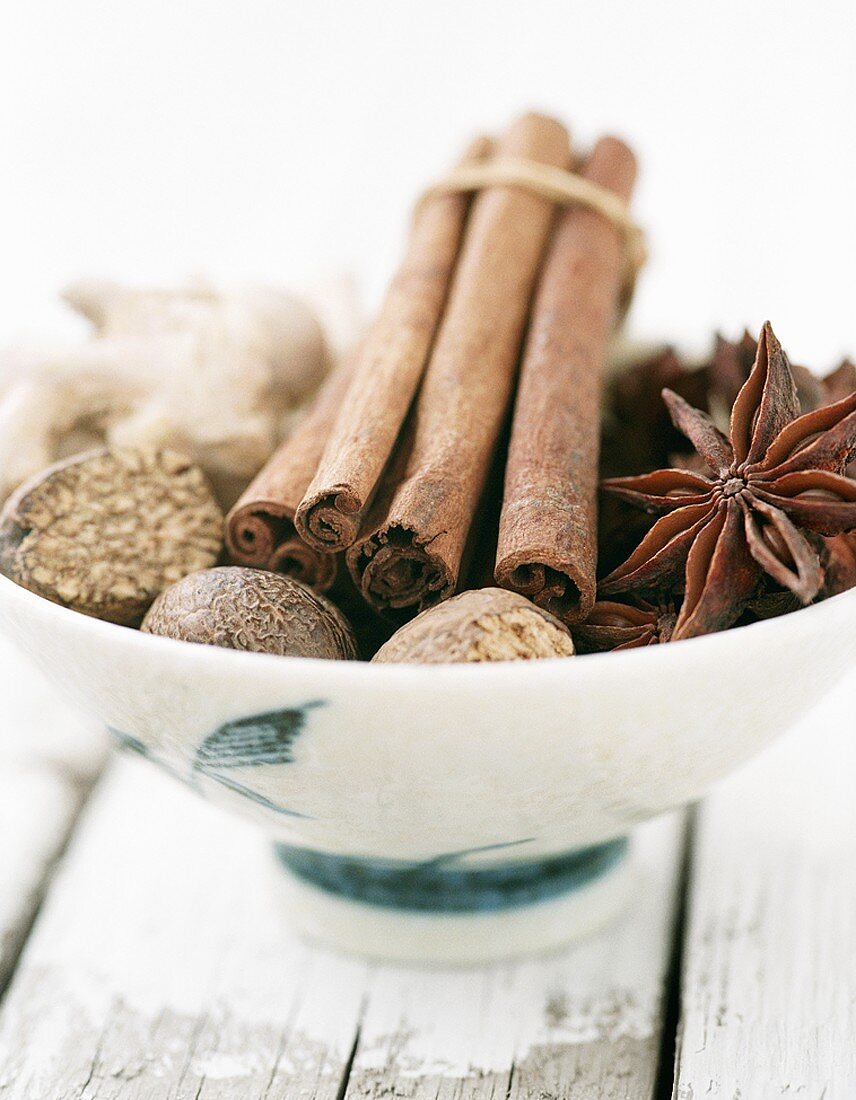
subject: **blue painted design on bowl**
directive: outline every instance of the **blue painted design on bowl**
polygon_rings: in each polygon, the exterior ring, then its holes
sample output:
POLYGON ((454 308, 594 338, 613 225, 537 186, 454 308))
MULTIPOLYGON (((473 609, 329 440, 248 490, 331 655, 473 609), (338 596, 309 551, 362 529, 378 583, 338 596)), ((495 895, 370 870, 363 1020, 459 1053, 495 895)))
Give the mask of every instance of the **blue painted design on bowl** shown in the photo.
POLYGON ((244 783, 228 772, 232 769, 292 763, 294 741, 304 728, 307 711, 325 704, 317 700, 295 708, 288 708, 260 713, 224 723, 205 739, 195 755, 190 774, 181 774, 154 754, 140 739, 108 725, 109 731, 123 749, 148 759, 201 793, 198 777, 203 776, 238 794, 253 803, 278 815, 311 820, 310 816, 285 807, 244 783))
POLYGON ((149 761, 182 783, 186 782, 186 776, 170 764, 150 750, 141 740, 114 727, 108 725, 107 730, 118 743, 119 749, 139 756, 149 761))
POLYGON ((325 705, 323 701, 315 700, 301 706, 259 713, 223 723, 203 741, 197 751, 194 763, 194 769, 209 774, 220 769, 284 764, 294 762, 292 752, 295 741, 304 728, 308 710, 325 705))
POLYGON ((215 772, 205 772, 207 777, 256 804, 277 814, 301 819, 312 820, 309 815, 290 809, 279 804, 257 791, 236 780, 233 776, 222 775, 215 772))
POLYGON ((263 712, 226 722, 205 738, 196 753, 193 764, 193 773, 205 776, 254 803, 279 815, 305 819, 310 816, 283 806, 227 773, 232 769, 282 765, 294 762, 293 745, 305 726, 309 710, 326 705, 324 700, 314 700, 299 706, 263 712))
POLYGON ((542 859, 502 862, 479 867, 455 866, 467 852, 453 853, 422 862, 412 862, 339 856, 281 844, 275 845, 277 857, 290 872, 308 884, 334 895, 375 906, 430 913, 489 912, 531 905, 564 895, 591 884, 610 870, 627 854, 628 840, 620 839, 542 859))
POLYGON ((471 848, 461 849, 445 853, 416 865, 423 867, 443 867, 471 856, 485 854, 496 851, 519 847, 527 844, 534 843, 537 838, 533 837, 527 837, 515 841, 494 843, 471 848))
POLYGON ((149 750, 145 744, 140 740, 113 727, 108 725, 107 729, 110 734, 116 741, 120 749, 134 754, 150 760, 153 759, 149 750))

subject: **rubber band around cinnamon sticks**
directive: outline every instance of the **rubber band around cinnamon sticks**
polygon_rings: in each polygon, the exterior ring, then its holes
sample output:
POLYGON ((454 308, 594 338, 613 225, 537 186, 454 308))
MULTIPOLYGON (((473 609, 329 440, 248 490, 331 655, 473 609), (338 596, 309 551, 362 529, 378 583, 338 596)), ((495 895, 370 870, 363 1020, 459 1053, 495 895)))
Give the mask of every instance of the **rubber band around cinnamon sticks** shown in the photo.
POLYGON ((637 277, 648 256, 644 232, 631 216, 628 204, 616 193, 581 174, 526 158, 502 156, 482 163, 460 165, 425 190, 414 208, 417 213, 424 202, 439 194, 476 191, 495 186, 512 186, 521 188, 545 198, 557 205, 584 207, 599 214, 607 220, 623 235, 625 251, 619 316, 623 317, 631 302, 637 277))

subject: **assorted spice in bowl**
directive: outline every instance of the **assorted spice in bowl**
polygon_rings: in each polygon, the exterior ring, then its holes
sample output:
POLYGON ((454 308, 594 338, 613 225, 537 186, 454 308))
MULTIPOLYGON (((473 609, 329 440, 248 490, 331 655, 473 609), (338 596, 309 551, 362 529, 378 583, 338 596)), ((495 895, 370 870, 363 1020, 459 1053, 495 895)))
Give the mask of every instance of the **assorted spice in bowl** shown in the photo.
POLYGON ((354 350, 332 366, 303 419, 246 486, 225 517, 200 463, 165 449, 111 445, 66 458, 16 488, 0 516, 0 569, 13 581, 84 614, 177 639, 285 655, 425 663, 558 657, 676 642, 796 609, 856 585, 856 486, 850 463, 856 449, 856 368, 847 362, 825 379, 790 364, 771 327, 733 343, 719 338, 708 362, 687 365, 672 348, 642 356, 615 374, 608 369, 610 347, 644 253, 628 211, 637 166, 631 150, 616 138, 601 138, 587 154, 573 148, 567 130, 553 119, 527 114, 497 139, 477 138, 450 176, 428 189, 416 208, 408 245, 376 317, 354 350))
POLYGON ((56 464, 19 487, 6 503, 0 518, 0 570, 14 581, 47 598, 89 615, 127 626, 138 626, 153 600, 167 586, 195 570, 215 565, 222 549, 223 516, 200 469, 173 452, 150 452, 127 449, 100 449, 56 464))

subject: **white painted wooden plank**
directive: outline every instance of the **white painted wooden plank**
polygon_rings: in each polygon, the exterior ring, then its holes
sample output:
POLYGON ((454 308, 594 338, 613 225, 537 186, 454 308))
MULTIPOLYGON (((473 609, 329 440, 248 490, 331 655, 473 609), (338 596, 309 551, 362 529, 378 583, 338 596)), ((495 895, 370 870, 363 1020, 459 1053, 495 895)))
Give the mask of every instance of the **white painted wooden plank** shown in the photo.
POLYGON ((0 760, 0 992, 5 988, 40 902, 51 870, 62 848, 79 808, 81 799, 80 786, 70 783, 65 775, 39 766, 9 765, 0 760))
POLYGON ((560 954, 479 971, 437 971, 416 976, 406 971, 379 970, 372 981, 347 1097, 383 1096, 434 1097, 590 1098, 643 1100, 654 1095, 683 836, 683 817, 675 815, 640 829, 635 852, 637 881, 630 910, 609 928, 560 954))
POLYGON ((741 1097, 750 1100, 795 1096, 807 1100, 854 1100, 856 1091, 856 690, 852 680, 827 700, 796 731, 716 791, 702 807, 693 859, 691 902, 685 956, 676 1097, 682 1100, 741 1097))
POLYGON ((429 972, 371 966, 303 946, 292 937, 276 903, 276 868, 263 837, 250 827, 206 804, 140 760, 121 760, 104 781, 86 811, 0 1011, 0 1097, 4 1100, 53 1100, 58 1096, 87 1100, 298 1098, 336 1100, 359 1035, 350 1095, 502 1095, 529 1096, 548 1087, 562 1096, 583 1096, 588 1066, 606 1081, 603 1097, 650 1096, 656 1066, 680 831, 677 819, 642 830, 638 890, 633 910, 613 928, 560 956, 477 971, 429 972), (567 1085, 565 1068, 577 1078, 567 1085))
POLYGON ((54 697, 45 681, 5 644, 0 644, 0 695, 3 699, 3 713, 0 722, 0 993, 5 988, 46 887, 52 868, 61 852, 102 759, 104 738, 87 724, 69 716, 65 705, 54 697))
POLYGON ((365 982, 366 966, 308 951, 289 934, 275 903, 276 867, 263 837, 249 826, 208 805, 141 760, 119 759, 89 804, 0 1011, 0 1097, 53 1100, 57 1097, 102 1098, 335 1096, 353 1045, 365 982))

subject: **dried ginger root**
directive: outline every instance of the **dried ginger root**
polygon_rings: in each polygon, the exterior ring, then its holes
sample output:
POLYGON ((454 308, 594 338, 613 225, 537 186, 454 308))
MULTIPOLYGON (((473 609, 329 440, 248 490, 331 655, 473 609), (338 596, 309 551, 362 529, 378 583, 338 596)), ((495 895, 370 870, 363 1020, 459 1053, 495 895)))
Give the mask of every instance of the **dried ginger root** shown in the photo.
POLYGON ((112 356, 104 357, 98 341, 91 341, 79 349, 35 352, 22 349, 6 353, 1 357, 4 377, 0 377, 0 504, 22 482, 60 459, 103 444, 109 420, 128 415, 134 401, 142 401, 145 390, 128 375, 112 369, 112 356))
POLYGON ((130 290, 111 283, 80 282, 67 290, 65 299, 94 326, 91 337, 78 347, 28 356, 22 353, 5 369, 6 385, 0 392, 0 501, 23 480, 62 457, 99 444, 178 450, 192 458, 206 473, 223 508, 228 507, 278 444, 327 371, 332 356, 319 319, 309 305, 290 295, 264 287, 224 293, 203 284, 180 290, 130 290))

